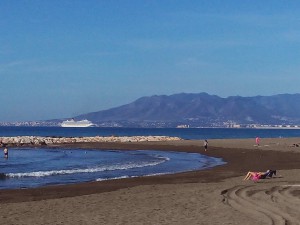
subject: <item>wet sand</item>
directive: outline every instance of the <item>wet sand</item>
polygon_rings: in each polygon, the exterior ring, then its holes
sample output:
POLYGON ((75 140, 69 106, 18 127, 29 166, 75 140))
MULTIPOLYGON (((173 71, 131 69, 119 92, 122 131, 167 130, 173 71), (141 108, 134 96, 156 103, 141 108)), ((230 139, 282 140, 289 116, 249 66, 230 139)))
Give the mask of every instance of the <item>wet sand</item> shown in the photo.
POLYGON ((228 140, 209 140, 208 152, 203 150, 203 140, 196 141, 192 140, 161 142, 119 143, 80 143, 69 145, 65 144, 58 147, 71 148, 116 149, 148 149, 193 152, 197 152, 211 156, 223 158, 228 164, 206 170, 170 175, 84 183, 73 185, 56 186, 32 189, 16 190, 0 190, 0 218, 1 224, 140 224, 300 224, 300 147, 295 146, 300 142, 300 138, 277 139, 262 139, 259 147, 255 145, 255 140, 250 139, 228 140), (242 180, 247 171, 264 171, 268 169, 278 169, 278 177, 257 182, 242 180))

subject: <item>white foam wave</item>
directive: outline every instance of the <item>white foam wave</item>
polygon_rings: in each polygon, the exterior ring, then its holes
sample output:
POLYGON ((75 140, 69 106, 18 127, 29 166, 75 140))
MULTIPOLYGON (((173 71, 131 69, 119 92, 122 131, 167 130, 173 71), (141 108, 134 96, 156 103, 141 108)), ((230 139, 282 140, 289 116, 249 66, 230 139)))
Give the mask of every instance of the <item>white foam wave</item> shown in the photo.
POLYGON ((100 178, 96 179, 96 181, 100 181, 113 180, 124 179, 128 178, 143 177, 157 176, 162 175, 173 174, 171 173, 151 173, 153 174, 149 174, 142 176, 122 176, 118 177, 106 178, 100 178))
POLYGON ((100 181, 113 180, 124 179, 129 178, 133 178, 138 176, 120 176, 120 177, 106 178, 100 178, 96 179, 96 181, 100 181))
POLYGON ((167 158, 160 159, 160 160, 155 162, 141 163, 131 163, 107 166, 103 166, 92 168, 76 169, 62 170, 42 171, 31 172, 21 173, 8 173, 7 176, 12 178, 31 177, 41 177, 59 175, 73 174, 80 173, 91 173, 107 171, 122 170, 126 170, 135 168, 139 168, 151 166, 155 166, 159 164, 163 163, 169 159, 167 158))

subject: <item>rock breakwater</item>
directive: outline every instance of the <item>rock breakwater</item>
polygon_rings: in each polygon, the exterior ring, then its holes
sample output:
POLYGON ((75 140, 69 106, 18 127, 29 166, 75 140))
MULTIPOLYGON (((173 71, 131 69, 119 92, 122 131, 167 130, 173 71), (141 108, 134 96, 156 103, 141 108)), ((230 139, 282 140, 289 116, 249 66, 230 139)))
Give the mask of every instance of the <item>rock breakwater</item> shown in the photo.
POLYGON ((125 136, 119 137, 113 136, 105 137, 101 136, 89 137, 50 137, 30 136, 19 136, 15 137, 0 137, 0 147, 7 146, 35 146, 52 145, 61 144, 80 143, 113 142, 131 142, 166 141, 170 141, 183 140, 179 137, 159 136, 125 136))

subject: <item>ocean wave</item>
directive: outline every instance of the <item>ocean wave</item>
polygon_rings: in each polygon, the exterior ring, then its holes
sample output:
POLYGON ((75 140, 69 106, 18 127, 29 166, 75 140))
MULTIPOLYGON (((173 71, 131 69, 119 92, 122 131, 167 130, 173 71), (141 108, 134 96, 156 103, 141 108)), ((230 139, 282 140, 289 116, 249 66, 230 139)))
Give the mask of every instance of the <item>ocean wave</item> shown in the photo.
POLYGON ((137 168, 139 168, 151 166, 155 166, 163 163, 169 160, 169 158, 160 158, 159 161, 142 163, 133 163, 119 164, 107 166, 102 166, 91 168, 86 168, 68 169, 62 170, 42 171, 29 172, 19 173, 10 173, 6 174, 7 177, 12 178, 33 177, 42 177, 60 175, 64 175, 80 173, 92 173, 108 171, 125 170, 137 168))
POLYGON ((116 177, 106 178, 99 178, 95 180, 99 182, 101 181, 114 180, 116 180, 129 178, 144 177, 156 176, 163 175, 172 174, 171 172, 168 172, 164 173, 154 173, 148 174, 141 176, 127 176, 129 175, 116 177))
POLYGON ((121 176, 119 177, 105 178, 100 178, 96 179, 96 181, 100 181, 113 180, 123 179, 130 178, 139 177, 137 176, 121 176))

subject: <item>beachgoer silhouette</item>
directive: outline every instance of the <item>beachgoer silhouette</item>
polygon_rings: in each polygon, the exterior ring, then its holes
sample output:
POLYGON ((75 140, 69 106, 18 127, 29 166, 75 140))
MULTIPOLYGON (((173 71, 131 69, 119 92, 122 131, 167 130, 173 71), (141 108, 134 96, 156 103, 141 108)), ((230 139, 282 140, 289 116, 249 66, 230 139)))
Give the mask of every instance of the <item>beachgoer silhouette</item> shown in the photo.
POLYGON ((208 141, 206 139, 204 142, 204 147, 205 151, 207 151, 208 145, 208 141))
POLYGON ((256 145, 259 146, 260 142, 260 138, 258 137, 256 137, 255 142, 256 140, 256 145))

